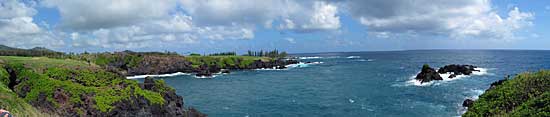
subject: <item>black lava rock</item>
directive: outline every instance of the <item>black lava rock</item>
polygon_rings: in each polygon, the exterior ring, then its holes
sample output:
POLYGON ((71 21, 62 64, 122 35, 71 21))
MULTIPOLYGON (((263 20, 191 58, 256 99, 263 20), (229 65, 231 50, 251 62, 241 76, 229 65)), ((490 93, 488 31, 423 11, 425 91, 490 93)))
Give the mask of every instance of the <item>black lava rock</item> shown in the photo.
POLYGON ((418 74, 417 75, 415 79, 421 81, 421 83, 433 81, 431 80, 443 80, 443 78, 432 68, 428 66, 430 65, 425 64, 422 69, 420 73, 418 74))

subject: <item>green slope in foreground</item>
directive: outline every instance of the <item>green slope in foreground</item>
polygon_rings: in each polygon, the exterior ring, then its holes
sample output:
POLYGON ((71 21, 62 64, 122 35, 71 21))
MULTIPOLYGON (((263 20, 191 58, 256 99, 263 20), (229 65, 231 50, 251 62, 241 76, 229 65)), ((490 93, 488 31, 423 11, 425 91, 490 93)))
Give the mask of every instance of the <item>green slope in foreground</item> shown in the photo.
POLYGON ((486 116, 510 116, 527 117, 534 116, 539 117, 546 116, 546 117, 550 116, 550 71, 545 70, 533 73, 523 73, 518 75, 514 78, 506 81, 502 84, 490 89, 480 96, 478 100, 475 101, 473 105, 463 116, 469 117, 486 116))
MULTIPOLYGON (((140 88, 138 82, 134 80, 127 80, 122 76, 106 71, 95 65, 90 65, 86 62, 67 59, 54 59, 42 57, 24 57, 0 56, 0 108, 4 108, 9 110, 18 116, 38 116, 40 112, 36 109, 52 114, 61 115, 83 115, 89 111, 93 111, 97 113, 107 113, 116 108, 114 104, 123 100, 129 100, 133 97, 142 97, 148 100, 151 105, 163 105, 165 101, 161 93, 140 88), (17 75, 17 85, 10 87, 6 85, 13 81, 9 79, 10 75, 7 69, 12 69, 17 75), (91 105, 89 99, 93 99, 91 105), (31 107, 32 104, 35 108, 31 107)), ((164 82, 157 82, 168 90, 174 90, 164 86, 164 82)))

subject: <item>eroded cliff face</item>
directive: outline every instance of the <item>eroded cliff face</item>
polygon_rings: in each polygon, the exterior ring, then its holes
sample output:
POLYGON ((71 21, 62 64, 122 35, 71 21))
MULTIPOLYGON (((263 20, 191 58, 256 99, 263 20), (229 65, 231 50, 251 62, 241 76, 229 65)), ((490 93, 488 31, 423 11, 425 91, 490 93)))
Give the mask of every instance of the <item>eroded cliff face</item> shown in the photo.
POLYGON ((184 107, 183 97, 176 95, 175 90, 167 86, 164 82, 147 78, 144 83, 139 83, 134 80, 127 80, 121 75, 105 71, 98 67, 94 67, 83 64, 72 66, 72 64, 59 64, 52 62, 46 60, 47 65, 38 65, 31 62, 13 62, 6 60, 0 65, 2 70, 6 72, 9 76, 0 79, 3 84, 8 84, 9 89, 13 91, 19 97, 23 99, 28 103, 44 113, 50 113, 51 115, 70 116, 183 116, 200 117, 205 115, 194 109, 184 107))
POLYGON ((127 75, 133 75, 154 74, 163 74, 179 72, 187 72, 185 73, 191 72, 194 70, 191 63, 183 58, 184 57, 170 56, 144 56, 142 61, 134 67, 127 68, 127 75))
POLYGON ((236 57, 238 56, 223 58, 205 57, 196 59, 198 58, 190 59, 193 57, 187 57, 171 55, 139 55, 140 60, 134 63, 130 62, 124 62, 124 60, 128 60, 129 56, 128 53, 118 53, 111 56, 116 60, 107 63, 104 67, 110 71, 118 73, 122 75, 129 76, 151 74, 164 74, 180 72, 187 73, 194 73, 206 76, 221 72, 222 69, 235 70, 268 68, 273 69, 284 69, 286 65, 299 63, 295 60, 280 59, 272 60, 253 60, 245 59, 245 57, 236 57))

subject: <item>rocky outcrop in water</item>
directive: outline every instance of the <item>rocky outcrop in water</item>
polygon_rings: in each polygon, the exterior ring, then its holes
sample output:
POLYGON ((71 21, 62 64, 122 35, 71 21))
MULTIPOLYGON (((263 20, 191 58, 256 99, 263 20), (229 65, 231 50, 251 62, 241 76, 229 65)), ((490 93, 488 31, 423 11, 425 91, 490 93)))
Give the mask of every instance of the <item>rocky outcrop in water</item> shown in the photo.
POLYGON ((429 82, 433 80, 443 80, 441 76, 435 71, 437 70, 435 70, 428 65, 424 65, 422 68, 421 72, 418 74, 417 75, 415 79, 421 82, 422 83, 429 82))
POLYGON ((424 65, 420 73, 418 74, 417 75, 415 79, 420 81, 422 83, 429 82, 435 80, 443 80, 443 78, 439 74, 450 73, 449 77, 447 78, 454 78, 459 75, 471 75, 474 71, 478 71, 480 70, 475 70, 476 66, 470 65, 456 65, 458 64, 447 65, 438 69, 436 73, 436 71, 428 65, 424 65))
POLYGON ((453 78, 457 76, 458 75, 468 75, 472 74, 474 71, 478 71, 480 70, 475 70, 476 66, 470 65, 461 65, 453 64, 451 65, 447 65, 443 67, 440 68, 437 72, 441 74, 447 73, 451 73, 451 76, 450 74, 449 78, 453 78))

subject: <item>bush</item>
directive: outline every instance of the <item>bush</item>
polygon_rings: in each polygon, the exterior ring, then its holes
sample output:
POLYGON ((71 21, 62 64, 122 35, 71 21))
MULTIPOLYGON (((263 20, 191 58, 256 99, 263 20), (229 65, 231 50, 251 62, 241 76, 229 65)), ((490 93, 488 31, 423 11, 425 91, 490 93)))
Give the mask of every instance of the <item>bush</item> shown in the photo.
POLYGON ((474 102, 473 106, 463 115, 466 116, 523 116, 527 116, 550 115, 550 93, 550 71, 540 71, 535 73, 525 73, 518 75, 514 78, 510 80, 504 82, 503 84, 499 85, 494 88, 487 91, 480 96, 478 100, 474 102))

